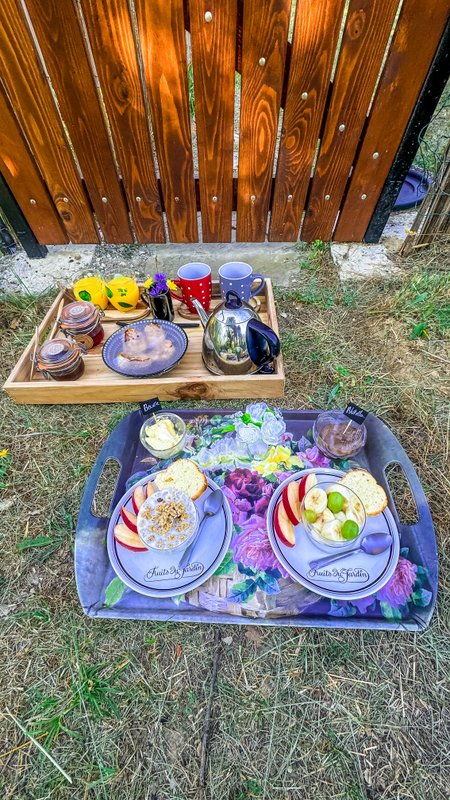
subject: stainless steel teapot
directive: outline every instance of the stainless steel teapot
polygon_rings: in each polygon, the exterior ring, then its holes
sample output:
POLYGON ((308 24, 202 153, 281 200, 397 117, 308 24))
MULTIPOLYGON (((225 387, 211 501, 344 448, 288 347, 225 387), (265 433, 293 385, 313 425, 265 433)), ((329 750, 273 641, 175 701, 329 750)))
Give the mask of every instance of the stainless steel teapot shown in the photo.
POLYGON ((204 363, 208 370, 217 375, 235 375, 250 374, 262 371, 274 371, 270 364, 280 351, 280 342, 275 332, 261 321, 257 313, 233 291, 228 291, 224 302, 218 305, 209 316, 198 300, 192 300, 199 315, 200 320, 205 330, 203 340, 202 355, 204 363))

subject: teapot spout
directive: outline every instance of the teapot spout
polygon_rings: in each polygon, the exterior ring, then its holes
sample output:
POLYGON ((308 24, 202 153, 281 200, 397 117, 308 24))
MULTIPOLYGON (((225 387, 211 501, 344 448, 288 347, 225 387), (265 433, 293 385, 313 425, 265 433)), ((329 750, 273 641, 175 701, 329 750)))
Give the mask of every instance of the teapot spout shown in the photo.
POLYGON ((200 319, 201 325, 202 323, 203 328, 206 328, 209 319, 209 315, 201 304, 196 298, 192 298, 192 302, 196 309, 200 319))

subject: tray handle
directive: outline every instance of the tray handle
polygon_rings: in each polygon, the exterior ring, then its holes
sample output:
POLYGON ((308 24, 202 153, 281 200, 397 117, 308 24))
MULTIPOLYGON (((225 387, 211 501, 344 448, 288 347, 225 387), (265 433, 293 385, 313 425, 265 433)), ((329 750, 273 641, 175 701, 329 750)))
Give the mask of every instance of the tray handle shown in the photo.
POLYGON ((368 427, 368 446, 366 450, 371 472, 384 487, 390 501, 390 506, 400 533, 401 546, 406 546, 415 551, 419 560, 428 570, 429 582, 433 596, 430 605, 426 608, 420 609, 423 629, 427 626, 435 606, 438 581, 438 556, 433 521, 424 490, 412 463, 398 440, 385 423, 374 417, 367 419, 368 427), (410 524, 404 524, 400 522, 386 472, 387 468, 392 465, 398 465, 402 470, 407 481, 415 503, 417 512, 417 522, 410 524))
POLYGON ((116 427, 103 446, 87 481, 80 508, 75 541, 75 566, 77 589, 82 607, 87 614, 98 605, 98 600, 102 593, 105 573, 108 569, 109 563, 106 546, 106 537, 110 516, 102 517, 96 516, 92 511, 92 504, 98 484, 106 462, 111 459, 120 463, 120 470, 110 505, 110 511, 125 490, 125 483, 133 463, 136 447, 135 427, 134 420, 138 411, 126 416, 116 427), (130 441, 130 447, 124 452, 123 441, 130 441))

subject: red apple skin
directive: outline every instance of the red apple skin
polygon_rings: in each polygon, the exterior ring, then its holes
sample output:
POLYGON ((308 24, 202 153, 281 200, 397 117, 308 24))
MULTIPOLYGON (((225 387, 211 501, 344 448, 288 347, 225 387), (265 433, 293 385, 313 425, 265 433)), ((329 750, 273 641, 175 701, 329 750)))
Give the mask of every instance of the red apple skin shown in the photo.
POLYGON ((294 481, 292 481, 284 487, 282 494, 282 502, 288 518, 294 526, 299 523, 301 514, 300 509, 299 489, 298 484, 294 481))
POLYGON ((123 505, 120 512, 122 519, 125 524, 132 532, 136 534, 138 533, 137 524, 137 516, 130 511, 123 505))
POLYGON ((318 483, 315 473, 309 473, 302 477, 299 483, 299 498, 301 504, 305 495, 308 490, 318 483))
POLYGON ((138 514, 141 507, 146 497, 146 493, 142 485, 138 485, 135 489, 133 493, 131 498, 133 509, 136 515, 138 514))
POLYGON ((149 482, 146 487, 146 496, 147 498, 151 496, 154 492, 155 490, 153 484, 150 482, 149 482))
POLYGON ((145 552, 147 549, 142 543, 137 534, 132 533, 128 527, 122 523, 118 523, 114 529, 114 535, 117 542, 122 546, 131 551, 138 552, 145 552))
POLYGON ((294 527, 287 516, 281 500, 275 508, 274 519, 274 529, 281 542, 288 547, 293 547, 295 544, 295 536, 294 527))

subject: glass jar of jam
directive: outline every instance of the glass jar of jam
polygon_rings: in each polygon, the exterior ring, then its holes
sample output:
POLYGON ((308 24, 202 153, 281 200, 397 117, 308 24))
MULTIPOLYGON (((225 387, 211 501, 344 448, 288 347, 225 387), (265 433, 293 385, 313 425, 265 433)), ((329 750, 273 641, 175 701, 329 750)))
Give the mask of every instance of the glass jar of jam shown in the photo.
POLYGON ((62 310, 60 316, 59 323, 61 331, 67 336, 84 345, 86 349, 90 349, 100 343, 104 337, 104 331, 101 322, 102 311, 90 302, 80 300, 67 304, 62 310))
POLYGON ((73 381, 78 379, 84 373, 84 362, 82 358, 82 352, 86 351, 82 345, 63 337, 53 339, 44 343, 38 350, 35 357, 36 369, 43 374, 45 378, 60 381, 73 381))
POLYGON ((313 435, 314 441, 319 450, 329 458, 346 459, 353 457, 365 446, 367 435, 367 430, 364 423, 358 424, 346 416, 342 410, 324 411, 316 418, 313 427, 313 435))

